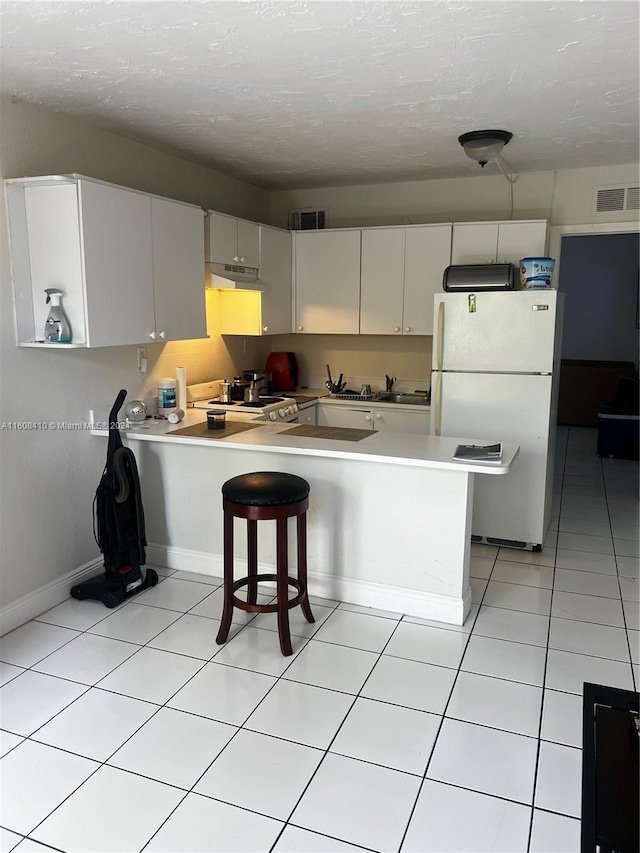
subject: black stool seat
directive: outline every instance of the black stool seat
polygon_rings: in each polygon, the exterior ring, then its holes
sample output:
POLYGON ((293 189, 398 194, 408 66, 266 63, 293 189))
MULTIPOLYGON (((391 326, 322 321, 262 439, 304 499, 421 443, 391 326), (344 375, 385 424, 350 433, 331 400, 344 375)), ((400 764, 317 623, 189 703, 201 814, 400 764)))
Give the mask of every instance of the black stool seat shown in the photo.
POLYGON ((301 501, 308 497, 310 490, 309 482, 295 475, 278 472, 257 472, 237 476, 225 482, 222 488, 223 498, 238 504, 257 506, 277 506, 301 501))
POLYGON ((284 655, 292 655, 288 610, 300 604, 305 620, 311 623, 315 621, 309 604, 307 588, 306 535, 306 514, 309 504, 310 485, 307 481, 295 475, 279 472, 254 472, 235 477, 224 483, 222 488, 224 523, 224 562, 223 609, 220 627, 216 639, 217 644, 223 644, 228 637, 234 608, 257 613, 277 612, 278 631, 281 650, 284 655), (258 573, 257 544, 257 522, 276 521, 276 573, 258 573), (234 559, 234 521, 237 517, 247 521, 247 576, 234 581, 233 567, 234 559), (293 516, 297 520, 297 577, 288 575, 288 545, 287 522, 293 516), (259 604, 256 599, 259 582, 276 583, 276 602, 271 604, 259 604), (234 594, 243 587, 247 587, 246 602, 234 594), (289 596, 289 587, 295 589, 295 595, 289 596))

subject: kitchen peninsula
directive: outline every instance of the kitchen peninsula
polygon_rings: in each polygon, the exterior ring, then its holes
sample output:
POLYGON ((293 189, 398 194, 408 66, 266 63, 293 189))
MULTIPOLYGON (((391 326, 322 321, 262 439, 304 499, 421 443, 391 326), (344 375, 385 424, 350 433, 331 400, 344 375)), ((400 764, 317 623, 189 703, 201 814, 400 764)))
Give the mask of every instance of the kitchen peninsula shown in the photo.
MULTIPOLYGON (((501 464, 451 461, 457 443, 474 440, 372 430, 357 441, 301 436, 291 424, 271 423, 243 425, 243 431, 218 438, 219 432, 200 427, 205 413, 192 409, 177 426, 162 422, 124 432, 122 437, 137 457, 146 517, 149 564, 160 563, 222 577, 222 533, 221 484, 240 473, 264 470, 286 471, 306 478, 312 487, 308 518, 308 559, 310 592, 316 595, 458 625, 462 625, 471 607, 469 569, 474 476, 505 476, 518 453, 518 446, 504 443, 501 464), (184 428, 195 427, 198 435, 184 435, 184 428)), ((259 561, 261 570, 275 565, 275 525, 259 525, 259 561)), ((238 559, 246 558, 240 548, 247 537, 238 535, 238 559)), ((94 434, 106 436, 106 430, 94 428, 94 434)), ((352 432, 336 430, 338 437, 352 432)))

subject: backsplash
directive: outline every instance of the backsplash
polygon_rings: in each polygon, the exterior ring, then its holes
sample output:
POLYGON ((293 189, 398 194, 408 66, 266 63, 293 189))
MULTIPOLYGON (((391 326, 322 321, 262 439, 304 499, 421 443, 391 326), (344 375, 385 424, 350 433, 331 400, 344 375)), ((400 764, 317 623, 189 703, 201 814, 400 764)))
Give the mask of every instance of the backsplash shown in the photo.
POLYGON ((385 375, 396 376, 395 389, 409 391, 429 388, 432 359, 432 336, 312 335, 291 334, 272 337, 261 342, 269 348, 265 350, 264 360, 270 351, 291 351, 296 353, 300 374, 300 385, 314 388, 323 387, 327 378, 326 365, 330 366, 335 381, 342 372, 349 388, 359 390, 362 384, 370 384, 373 391, 385 388, 385 375))

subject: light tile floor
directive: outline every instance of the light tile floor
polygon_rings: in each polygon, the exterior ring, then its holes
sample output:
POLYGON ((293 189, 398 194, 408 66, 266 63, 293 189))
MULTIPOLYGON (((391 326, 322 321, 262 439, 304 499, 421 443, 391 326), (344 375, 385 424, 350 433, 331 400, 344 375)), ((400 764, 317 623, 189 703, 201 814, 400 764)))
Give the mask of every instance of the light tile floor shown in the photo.
POLYGON ((541 553, 472 546, 473 612, 462 628, 314 598, 315 625, 305 623, 298 609, 292 613, 294 658, 280 656, 273 615, 236 615, 231 640, 221 648, 214 645, 221 602, 220 579, 162 569, 163 582, 111 612, 98 603, 69 600, 0 639, 0 851, 201 851, 321 851, 463 851, 558 852, 579 850, 581 755, 581 696, 583 680, 638 689, 638 466, 634 462, 596 458, 594 429, 559 430, 552 526, 541 553))

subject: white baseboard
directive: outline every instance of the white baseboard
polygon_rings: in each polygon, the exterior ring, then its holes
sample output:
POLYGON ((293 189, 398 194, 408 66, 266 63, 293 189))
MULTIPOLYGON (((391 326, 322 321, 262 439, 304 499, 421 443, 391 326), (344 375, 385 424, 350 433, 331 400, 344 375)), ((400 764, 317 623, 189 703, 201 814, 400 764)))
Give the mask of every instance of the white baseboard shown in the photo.
POLYGON ((100 573, 103 568, 103 558, 99 556, 53 581, 22 597, 0 609, 0 635, 6 634, 69 598, 69 590, 74 585, 100 573))
MULTIPOLYGON (((446 596, 405 590, 401 588, 333 576, 325 573, 308 572, 309 591, 311 595, 458 625, 462 625, 471 607, 471 592, 469 588, 462 599, 446 596)), ((97 557, 91 561, 0 609, 0 636, 7 633, 66 600, 71 586, 99 573, 103 565, 102 557, 97 557)), ((218 578, 223 576, 223 560, 222 555, 150 543, 146 548, 147 564, 167 567, 218 578)), ((260 563, 259 572, 275 573, 275 566, 260 563)), ((238 560, 238 576, 241 575, 243 560, 238 560)))
POLYGON ((147 563, 152 566, 160 566, 216 577, 223 577, 223 560, 222 555, 182 548, 151 543, 145 548, 147 563))
MULTIPOLYGON (((312 595, 451 624, 462 625, 471 608, 471 591, 469 587, 462 598, 420 592, 348 578, 340 578, 327 574, 308 571, 309 591, 312 595)), ((223 577, 223 559, 221 555, 163 545, 151 544, 146 549, 148 564, 174 568, 219 578, 223 577)), ((275 566, 266 564, 259 564, 259 572, 275 573, 275 566)), ((236 566, 241 567, 244 561, 239 559, 236 566)), ((241 577, 242 568, 236 574, 241 577)))

